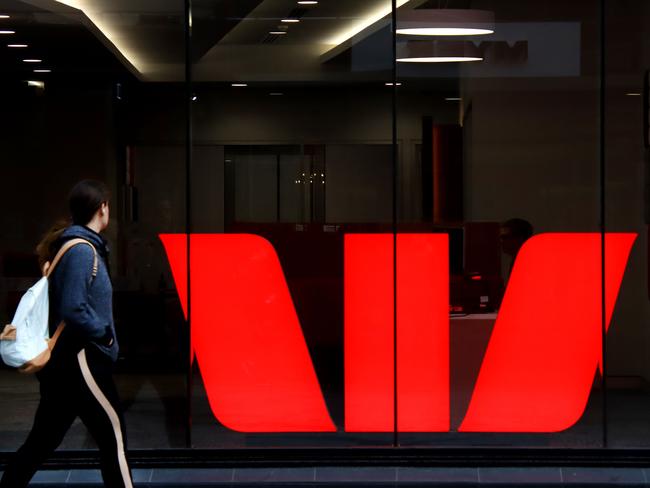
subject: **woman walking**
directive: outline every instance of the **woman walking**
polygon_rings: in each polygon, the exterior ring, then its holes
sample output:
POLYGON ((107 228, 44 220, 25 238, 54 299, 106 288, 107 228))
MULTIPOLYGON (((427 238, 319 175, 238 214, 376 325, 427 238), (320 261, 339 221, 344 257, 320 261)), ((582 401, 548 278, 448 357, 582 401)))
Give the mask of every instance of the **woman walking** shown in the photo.
POLYGON ((69 203, 72 225, 54 227, 38 246, 39 259, 46 270, 56 253, 67 240, 82 238, 93 245, 80 244, 68 249, 50 276, 50 337, 63 320, 65 326, 54 347, 49 361, 37 375, 40 385, 40 401, 30 434, 7 468, 0 482, 0 488, 18 488, 26 486, 40 466, 59 445, 75 419, 80 417, 99 447, 102 477, 106 486, 112 488, 132 487, 131 473, 125 456, 125 430, 118 394, 112 378, 113 365, 117 358, 118 348, 112 316, 112 287, 108 270, 108 246, 100 234, 109 224, 109 192, 103 183, 85 179, 75 185, 69 196, 69 203))

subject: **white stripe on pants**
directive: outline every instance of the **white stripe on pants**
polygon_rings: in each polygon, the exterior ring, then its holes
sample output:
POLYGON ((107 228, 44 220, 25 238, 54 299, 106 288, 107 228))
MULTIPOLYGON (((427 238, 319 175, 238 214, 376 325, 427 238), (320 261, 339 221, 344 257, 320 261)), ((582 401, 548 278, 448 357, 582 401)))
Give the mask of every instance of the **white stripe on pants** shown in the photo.
POLYGON ((124 486, 128 488, 133 488, 130 474, 124 451, 124 446, 121 428, 119 418, 114 409, 95 381, 89 368, 84 348, 78 354, 78 359, 81 371, 88 388, 109 417, 115 435, 117 448, 117 456, 122 477, 124 482, 124 486))

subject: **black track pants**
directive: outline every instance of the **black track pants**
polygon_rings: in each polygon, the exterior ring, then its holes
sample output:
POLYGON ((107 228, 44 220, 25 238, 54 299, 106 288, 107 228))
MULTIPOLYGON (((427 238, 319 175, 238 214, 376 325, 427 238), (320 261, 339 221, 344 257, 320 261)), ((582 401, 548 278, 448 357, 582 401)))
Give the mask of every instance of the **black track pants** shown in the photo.
POLYGON ((49 365, 43 370, 45 374, 39 378, 41 397, 32 429, 26 441, 9 464, 0 483, 0 488, 25 488, 37 470, 59 445, 76 417, 80 417, 99 447, 102 474, 105 486, 111 488, 132 488, 131 476, 125 455, 125 434, 119 399, 112 377, 112 365, 110 359, 90 345, 78 353, 75 361, 49 365))

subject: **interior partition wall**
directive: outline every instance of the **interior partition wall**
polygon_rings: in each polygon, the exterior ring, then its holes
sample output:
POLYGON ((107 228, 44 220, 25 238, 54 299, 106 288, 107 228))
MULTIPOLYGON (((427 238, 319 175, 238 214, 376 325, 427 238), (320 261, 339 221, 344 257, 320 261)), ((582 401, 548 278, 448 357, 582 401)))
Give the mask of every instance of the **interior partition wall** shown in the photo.
MULTIPOLYGON (((2 176, 0 319, 9 324, 20 296, 40 275, 33 248, 52 224, 65 215, 67 190, 80 178, 102 179, 111 189, 110 245, 116 326, 121 350, 116 369, 133 459, 214 459, 226 452, 243 461, 256 452, 319 452, 322 458, 367 447, 370 461, 400 447, 435 456, 443 448, 478 449, 487 458, 501 448, 539 448, 551 453, 582 448, 601 453, 647 447, 646 313, 648 296, 647 234, 648 8, 644 2, 460 0, 298 2, 279 0, 165 2, 157 5, 41 0, 8 0, 0 16, 0 36, 2 176), (481 31, 431 31, 463 27, 481 31)), ((0 452, 18 449, 28 432, 38 400, 38 380, 1 367, 0 452)), ((71 455, 92 458, 93 442, 81 423, 75 423, 60 447, 71 455)))

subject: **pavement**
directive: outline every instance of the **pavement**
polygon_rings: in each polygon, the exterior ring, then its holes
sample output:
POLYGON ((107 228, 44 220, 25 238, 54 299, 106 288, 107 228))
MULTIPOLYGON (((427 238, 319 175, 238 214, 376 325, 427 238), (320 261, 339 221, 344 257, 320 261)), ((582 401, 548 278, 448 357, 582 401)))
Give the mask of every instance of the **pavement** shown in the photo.
MULTIPOLYGON (((430 486, 453 487, 549 487, 570 486, 574 488, 583 487, 650 487, 650 468, 570 467, 544 467, 510 468, 506 467, 450 468, 379 467, 292 467, 288 468, 222 468, 206 469, 202 468, 180 469, 162 468, 132 470, 135 487, 206 487, 293 486, 340 486, 352 487, 373 486, 430 486)), ((99 470, 90 469, 75 469, 71 470, 43 470, 38 472, 30 485, 42 488, 79 487, 103 487, 99 470)))

